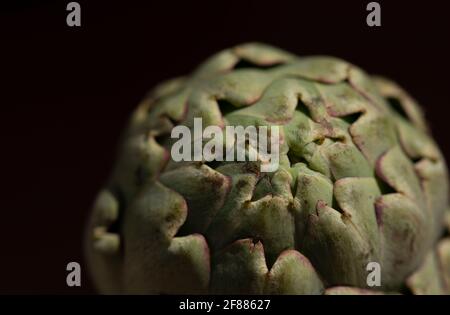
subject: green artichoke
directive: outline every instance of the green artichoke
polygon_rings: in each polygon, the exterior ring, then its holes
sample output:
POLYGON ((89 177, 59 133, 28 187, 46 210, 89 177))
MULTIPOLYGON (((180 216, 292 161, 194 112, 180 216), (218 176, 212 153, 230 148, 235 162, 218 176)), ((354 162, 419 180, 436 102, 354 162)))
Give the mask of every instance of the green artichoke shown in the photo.
POLYGON ((298 57, 269 46, 251 43, 224 50, 203 63, 191 76, 174 79, 155 88, 142 102, 132 116, 119 148, 119 158, 108 182, 97 198, 88 226, 85 241, 87 259, 96 287, 103 293, 192 294, 362 294, 380 293, 450 294, 450 251, 447 171, 443 157, 431 136, 420 108, 410 96, 394 83, 382 78, 369 76, 357 67, 339 59, 324 56, 298 57), (258 162, 206 161, 174 162, 170 155, 172 145, 171 130, 179 124, 192 128, 194 118, 202 118, 205 126, 280 126, 279 168, 273 172, 261 173, 258 162), (381 280, 378 286, 368 286, 368 264, 376 262, 380 267, 381 280))

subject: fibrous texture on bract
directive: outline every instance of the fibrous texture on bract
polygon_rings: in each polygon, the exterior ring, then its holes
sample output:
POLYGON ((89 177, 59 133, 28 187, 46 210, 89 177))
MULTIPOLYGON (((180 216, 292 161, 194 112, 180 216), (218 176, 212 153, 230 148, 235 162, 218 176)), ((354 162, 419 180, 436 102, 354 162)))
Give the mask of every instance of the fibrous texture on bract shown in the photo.
POLYGON ((107 184, 97 198, 87 231, 86 242, 87 257, 97 288, 103 293, 182 294, 186 293, 247 294, 361 294, 379 292, 411 292, 415 294, 450 294, 450 240, 448 236, 448 183, 445 162, 429 131, 420 108, 410 96, 394 83, 382 78, 371 77, 355 66, 339 59, 324 56, 298 57, 262 44, 245 44, 218 53, 199 67, 191 76, 173 80, 155 88, 133 114, 121 142, 117 163, 107 184), (182 125, 192 128, 194 118, 203 118, 203 126, 280 126, 280 167, 272 173, 261 172, 257 162, 174 162, 170 155, 173 126, 182 125), (368 286, 369 263, 380 265, 381 286, 368 286))

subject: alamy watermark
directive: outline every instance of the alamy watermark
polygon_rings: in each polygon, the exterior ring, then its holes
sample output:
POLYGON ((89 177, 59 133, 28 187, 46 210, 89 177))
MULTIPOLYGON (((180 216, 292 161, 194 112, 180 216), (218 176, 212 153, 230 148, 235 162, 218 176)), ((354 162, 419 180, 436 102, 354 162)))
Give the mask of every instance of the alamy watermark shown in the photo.
POLYGON ((370 272, 369 273, 366 278, 366 282, 369 287, 380 287, 381 285, 381 265, 377 262, 369 262, 366 267, 366 271, 370 272))
POLYGON ((66 277, 66 282, 67 286, 72 287, 80 287, 81 285, 81 268, 79 263, 77 262, 69 262, 66 267, 66 271, 70 271, 69 272, 66 277))
POLYGON ((71 12, 67 15, 66 19, 66 22, 69 27, 80 26, 81 26, 81 8, 79 3, 77 2, 69 2, 66 7, 66 11, 67 11, 71 12))
POLYGON ((377 26, 381 26, 381 7, 379 3, 377 2, 371 2, 367 4, 366 9, 366 10, 370 12, 367 16, 366 21, 367 25, 371 27, 377 26))
MULTIPOLYGON (((366 4, 366 11, 369 12, 366 18, 366 22, 368 26, 372 27, 377 26, 381 26, 381 5, 377 2, 373 1, 366 4)), ((66 18, 66 24, 70 27, 75 27, 73 26, 81 27, 81 5, 77 2, 69 2, 66 7, 66 11, 69 11, 66 18)))
POLYGON ((277 170, 279 166, 279 157, 280 137, 279 126, 227 126, 223 129, 218 126, 208 126, 203 129, 203 123, 202 118, 194 118, 194 124, 193 129, 186 126, 180 125, 173 128, 171 134, 172 139, 179 139, 172 145, 171 152, 171 156, 174 162, 187 161, 204 161, 208 162, 215 161, 237 161, 241 162, 246 161, 260 161, 260 172, 273 172, 277 170))

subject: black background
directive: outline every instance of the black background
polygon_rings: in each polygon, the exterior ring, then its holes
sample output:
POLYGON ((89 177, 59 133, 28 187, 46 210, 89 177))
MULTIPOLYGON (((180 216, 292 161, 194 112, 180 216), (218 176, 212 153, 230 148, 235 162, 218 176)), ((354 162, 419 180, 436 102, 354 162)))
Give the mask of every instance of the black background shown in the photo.
POLYGON ((382 74, 397 81, 423 105, 436 139, 448 160, 450 156, 450 137, 448 132, 450 56, 449 42, 450 14, 443 1, 380 1, 382 9, 382 27, 372 28, 366 25, 366 6, 369 1, 281 1, 174 1, 165 0, 142 3, 102 1, 80 1, 82 27, 66 26, 66 5, 70 1, 1 3, 0 46, 1 65, 0 114, 1 161, 0 240, 0 293, 94 293, 83 260, 81 241, 84 223, 96 194, 106 179, 113 163, 118 137, 131 111, 150 88, 162 80, 189 73, 199 63, 216 51, 247 41, 263 41, 300 55, 329 54, 349 60, 371 73, 382 74), (83 275, 81 288, 66 287, 66 264, 71 261, 81 262, 83 275))

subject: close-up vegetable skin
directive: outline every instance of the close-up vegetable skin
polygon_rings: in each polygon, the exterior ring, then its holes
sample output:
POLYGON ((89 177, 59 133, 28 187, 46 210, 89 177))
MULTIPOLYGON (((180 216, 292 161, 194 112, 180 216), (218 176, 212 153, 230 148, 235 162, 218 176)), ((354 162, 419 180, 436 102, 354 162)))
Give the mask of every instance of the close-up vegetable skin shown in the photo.
POLYGON ((91 274, 98 292, 108 294, 439 294, 450 294, 450 256, 448 182, 446 162, 432 136, 422 109, 410 95, 395 83, 383 77, 370 75, 349 62, 329 56, 313 56, 299 57, 265 44, 249 43, 223 50, 210 58, 189 75, 163 83, 152 90, 133 112, 120 141, 116 163, 109 178, 96 199, 85 234, 85 251, 91 274), (172 128, 181 125, 193 128, 194 118, 202 118, 203 127, 210 126, 280 126, 279 168, 273 172, 261 173, 259 161, 208 161, 176 162, 171 159, 172 128), (371 262, 379 266, 381 278, 379 285, 372 286, 368 280, 371 262))

